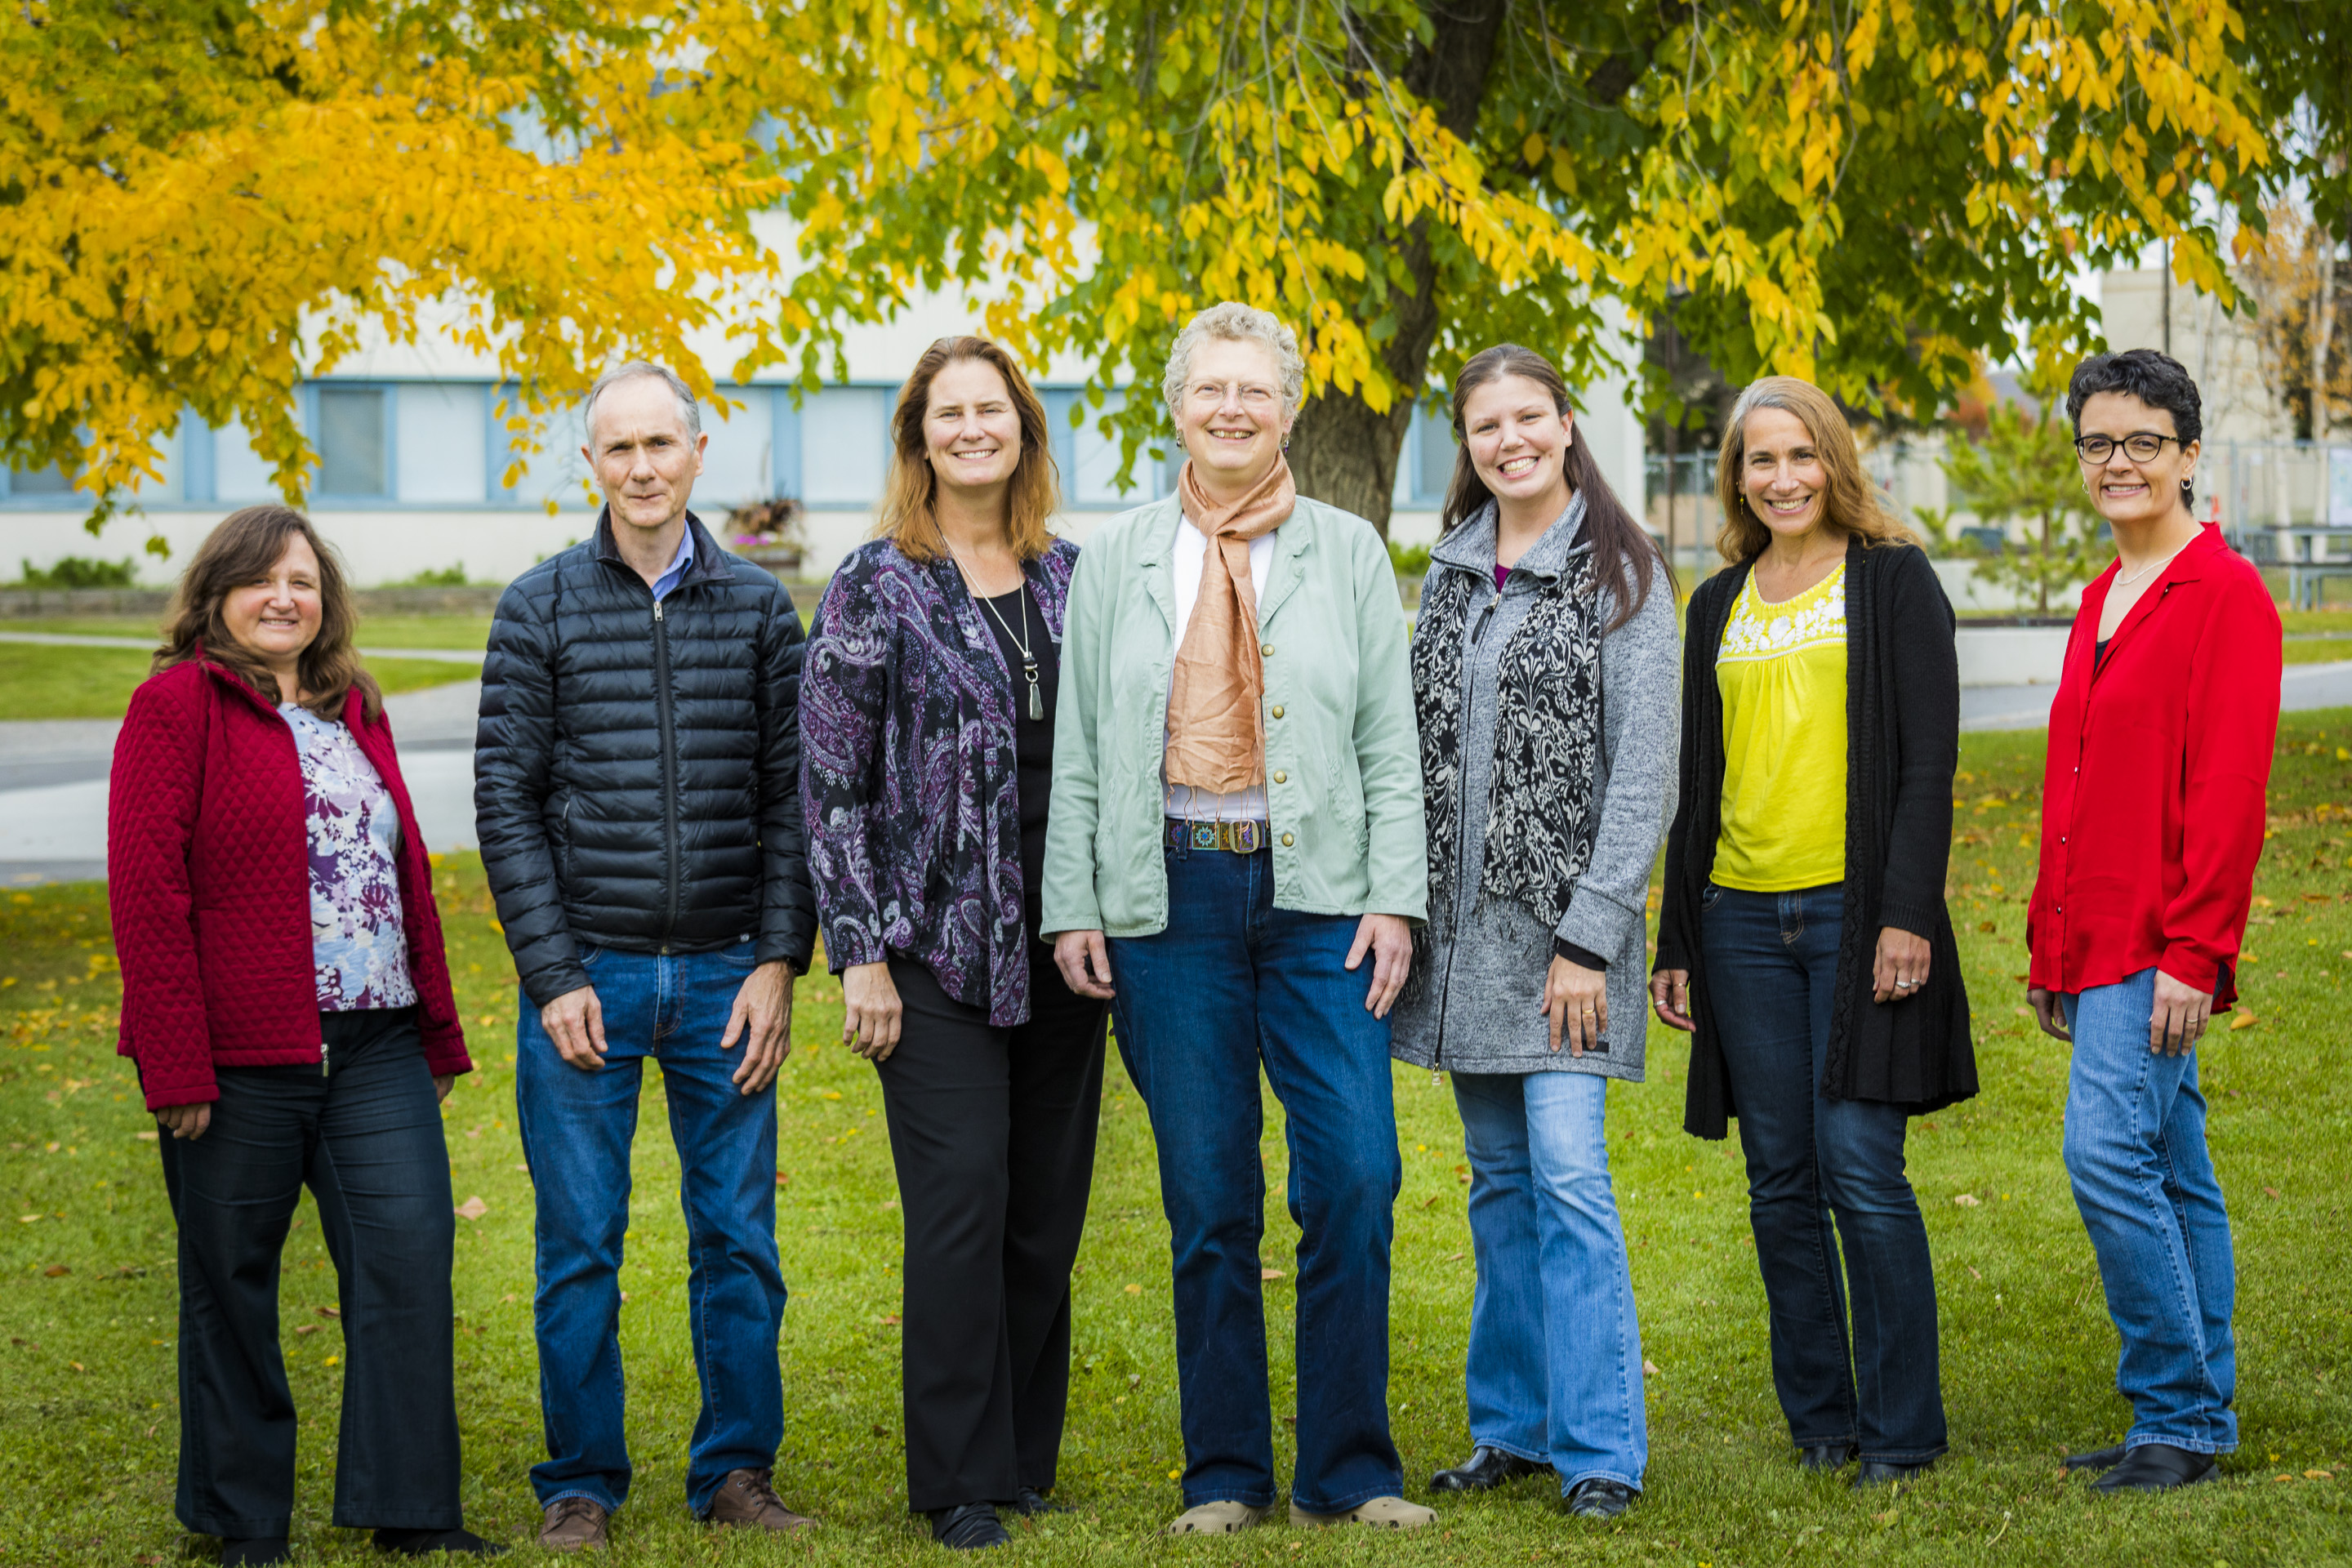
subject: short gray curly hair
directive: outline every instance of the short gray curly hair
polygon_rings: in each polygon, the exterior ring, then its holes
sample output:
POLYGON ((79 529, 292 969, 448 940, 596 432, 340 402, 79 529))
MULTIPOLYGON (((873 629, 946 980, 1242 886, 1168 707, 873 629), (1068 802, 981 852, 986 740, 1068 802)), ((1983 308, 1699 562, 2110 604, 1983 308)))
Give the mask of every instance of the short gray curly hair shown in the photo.
POLYGON ((1172 416, 1181 424, 1182 404, 1194 351, 1203 342, 1211 339, 1255 342, 1266 348, 1279 370, 1280 394, 1286 416, 1295 416, 1303 403, 1306 366, 1296 335, 1272 313, 1235 301, 1223 301, 1200 311, 1179 331, 1171 346, 1163 377, 1162 396, 1172 416))

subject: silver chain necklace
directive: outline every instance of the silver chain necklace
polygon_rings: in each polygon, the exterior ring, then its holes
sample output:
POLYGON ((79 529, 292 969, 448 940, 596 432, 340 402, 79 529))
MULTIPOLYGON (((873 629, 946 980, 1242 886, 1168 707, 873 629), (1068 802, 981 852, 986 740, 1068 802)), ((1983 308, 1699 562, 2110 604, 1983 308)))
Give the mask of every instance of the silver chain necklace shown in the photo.
POLYGON ((2119 572, 2115 585, 2120 587, 2128 585, 2169 563, 2188 547, 2186 543, 2161 560, 2133 573, 2126 574, 2119 572))
POLYGON ((1042 698, 1039 665, 1031 645, 1027 613, 1028 596, 1025 579, 1020 590, 1022 629, 1017 635, 990 598, 978 595, 961 560, 950 552, 968 591, 982 605, 1013 641, 1021 655, 1027 686, 1027 717, 1034 721, 1043 721, 1045 716, 1042 698))

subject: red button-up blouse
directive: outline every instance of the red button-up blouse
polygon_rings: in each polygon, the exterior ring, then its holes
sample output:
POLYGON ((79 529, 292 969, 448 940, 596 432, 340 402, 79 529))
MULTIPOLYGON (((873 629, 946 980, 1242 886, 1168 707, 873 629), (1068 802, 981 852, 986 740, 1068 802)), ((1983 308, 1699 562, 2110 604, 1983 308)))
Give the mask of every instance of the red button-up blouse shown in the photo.
POLYGON ((2265 795, 2279 714, 2283 652, 2279 615, 2258 573, 2210 525, 2169 564, 2117 626, 2103 661, 2095 661, 2097 627, 2116 567, 2112 565, 2084 592, 2050 717, 2039 874, 2027 917, 2031 984, 2065 994, 2115 983, 2152 965, 2229 1005, 2265 824, 2265 795))

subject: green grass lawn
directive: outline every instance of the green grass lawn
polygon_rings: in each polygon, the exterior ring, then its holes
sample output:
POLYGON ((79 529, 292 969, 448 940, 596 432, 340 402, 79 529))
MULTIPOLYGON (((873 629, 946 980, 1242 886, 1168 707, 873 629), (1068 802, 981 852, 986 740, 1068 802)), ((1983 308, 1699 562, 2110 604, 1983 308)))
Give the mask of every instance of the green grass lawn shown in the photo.
MULTIPOLYGON (((118 719, 125 712, 131 692, 149 674, 150 655, 137 649, 0 643, 0 720, 118 719)), ((466 667, 441 661, 397 658, 368 660, 368 668, 386 693, 439 685, 467 678, 466 667)))
MULTIPOLYGON (((2058 1155, 2067 1053, 2022 1017, 2022 906, 2032 878, 2040 734, 1966 735, 1951 884, 1975 1009, 1983 1095, 1914 1125, 1912 1166, 1936 1251, 1953 1455, 1917 1487, 1864 1496, 1797 1470, 1773 1397, 1737 1143, 1704 1144, 1679 1132, 1685 1048, 1657 1031, 1648 1084, 1612 1087, 1611 1138, 1644 1333, 1653 1458, 1645 1497, 1615 1526, 1563 1518, 1553 1487, 1531 1480, 1475 1501, 1442 1501, 1440 1528, 1412 1538, 1272 1528, 1216 1542, 1162 1543, 1150 1532, 1178 1510, 1178 1431, 1166 1242, 1146 1117, 1117 1065, 1110 1068, 1089 1226, 1076 1287, 1076 1372, 1060 1492, 1078 1511, 1015 1530, 1017 1556, 1047 1563, 1625 1563, 1752 1568, 1791 1563, 2305 1563, 2352 1559, 2352 1282, 2345 1269, 2352 1097, 2344 1068, 2346 976, 2352 973, 2352 710, 2286 719, 2239 1019, 2204 1047, 2215 1151, 2237 1225, 2242 1448, 2219 1483, 2166 1498, 2097 1500, 2057 1471, 2060 1453, 2116 1439, 2127 1419, 2112 1383, 2115 1340, 2058 1155)), ((191 1549, 171 1515, 175 1445, 173 1232, 130 1067, 111 1055, 119 996, 102 896, 87 884, 0 895, 0 1563, 179 1562, 191 1549)), ((897 1346, 898 1213, 873 1071, 839 1046, 840 991, 824 976, 801 986, 794 1055, 782 1075, 779 1238, 792 1296, 780 1352, 789 1415, 780 1489, 824 1523, 805 1543, 723 1538, 683 1516, 682 1462, 697 1405, 686 1314, 684 1239, 657 1073, 646 1075, 623 1323, 637 1479, 614 1535, 624 1559, 651 1563, 939 1561, 904 1510, 897 1346)), ((454 857, 438 872, 454 970, 478 1064, 444 1109, 457 1198, 486 1205, 457 1237, 458 1373, 469 1522, 503 1541, 526 1542, 538 1520, 524 1472, 541 1452, 531 1323, 531 1195, 513 1128, 515 989, 476 861, 454 857)), ((1394 1077, 1405 1176, 1397 1213, 1391 1402, 1411 1493, 1467 1450, 1461 1373, 1471 1288, 1460 1131, 1448 1091, 1406 1070, 1394 1077)), ((315 1213, 306 1200, 282 1282, 284 1341, 304 1425, 296 1535, 304 1561, 362 1560, 366 1538, 328 1527, 341 1345, 315 1213)), ((1267 1100, 1268 1265, 1293 1268, 1279 1109, 1267 1100)), ((1288 1279, 1266 1286, 1279 1409, 1292 1401, 1288 1279)))
MULTIPOLYGON (((490 624, 488 616, 373 616, 362 619, 357 638, 363 647, 443 649, 471 649, 486 647, 490 624)), ((158 635, 157 620, 142 616, 102 616, 31 620, 0 623, 0 629, 97 636, 149 637, 158 635)))

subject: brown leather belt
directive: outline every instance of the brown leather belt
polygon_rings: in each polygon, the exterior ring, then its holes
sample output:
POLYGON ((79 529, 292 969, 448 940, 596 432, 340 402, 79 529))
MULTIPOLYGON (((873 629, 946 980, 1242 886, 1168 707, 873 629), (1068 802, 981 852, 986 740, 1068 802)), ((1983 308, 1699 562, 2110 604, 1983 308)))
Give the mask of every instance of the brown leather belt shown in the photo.
POLYGON ((1253 854, 1270 846, 1271 837, 1267 823, 1251 820, 1229 820, 1205 821, 1166 818, 1164 838, 1166 847, 1196 850, 1219 850, 1244 855, 1253 854))

